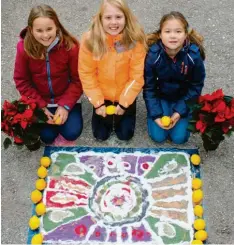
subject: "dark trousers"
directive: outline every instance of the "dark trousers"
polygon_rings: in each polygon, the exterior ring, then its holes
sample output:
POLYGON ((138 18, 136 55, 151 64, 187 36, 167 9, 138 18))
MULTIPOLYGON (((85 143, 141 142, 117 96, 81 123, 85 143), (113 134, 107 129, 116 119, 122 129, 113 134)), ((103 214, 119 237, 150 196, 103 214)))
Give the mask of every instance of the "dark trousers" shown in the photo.
MULTIPOLYGON (((136 101, 134 101, 134 103, 128 107, 124 114, 120 116, 121 115, 107 115, 105 118, 96 114, 95 112, 95 108, 93 108, 92 124, 92 128, 93 134, 96 139, 103 140, 107 140, 109 137, 112 131, 116 131, 115 132, 117 136, 120 140, 129 140, 133 137, 135 128, 136 116, 136 101)), ((116 102, 114 103, 110 101, 105 101, 105 106, 112 105, 117 105, 118 103, 116 102)))
MULTIPOLYGON (((55 139, 58 135, 60 133, 66 140, 71 141, 76 140, 80 135, 82 131, 83 127, 83 122, 81 104, 76 104, 71 110, 68 115, 68 117, 66 121, 63 125, 55 125, 47 124, 42 128, 40 136, 41 136, 41 140, 47 144, 52 144, 55 139)), ((48 108, 50 112, 54 114, 57 108, 58 107, 53 107, 55 108, 48 108)))

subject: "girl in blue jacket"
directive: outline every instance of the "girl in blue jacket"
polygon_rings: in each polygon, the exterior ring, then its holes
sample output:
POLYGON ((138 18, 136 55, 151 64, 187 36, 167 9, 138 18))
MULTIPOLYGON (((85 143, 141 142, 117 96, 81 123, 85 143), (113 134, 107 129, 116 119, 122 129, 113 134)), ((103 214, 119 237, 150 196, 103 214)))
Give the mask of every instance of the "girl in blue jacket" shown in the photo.
POLYGON ((147 115, 148 132, 151 138, 157 142, 162 142, 169 138, 173 142, 177 144, 181 144, 187 141, 189 137, 189 132, 187 129, 189 118, 189 110, 186 104, 186 100, 199 96, 204 85, 205 73, 205 69, 203 61, 205 57, 204 47, 202 46, 203 38, 193 29, 189 29, 188 23, 183 15, 178 12, 172 12, 163 16, 160 22, 160 28, 154 33, 148 35, 149 52, 146 58, 145 67, 145 83, 143 91, 143 96, 146 104, 148 116, 147 115), (170 117, 170 122, 169 126, 165 126, 160 119, 164 116, 170 117))

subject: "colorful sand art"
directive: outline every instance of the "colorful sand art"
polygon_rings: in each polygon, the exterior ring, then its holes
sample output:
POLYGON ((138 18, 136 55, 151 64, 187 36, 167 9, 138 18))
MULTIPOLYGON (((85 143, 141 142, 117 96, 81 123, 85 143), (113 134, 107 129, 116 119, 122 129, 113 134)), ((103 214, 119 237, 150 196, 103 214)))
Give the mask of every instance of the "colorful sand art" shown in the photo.
POLYGON ((110 243, 125 244, 138 243, 157 244, 176 244, 181 243, 188 244, 193 240, 194 234, 193 225, 194 221, 191 179, 197 175, 191 170, 190 155, 185 152, 171 152, 145 153, 138 151, 133 153, 121 152, 117 154, 110 152, 99 153, 94 151, 80 152, 57 151, 50 155, 52 162, 47 179, 47 186, 43 194, 43 202, 46 206, 46 213, 41 218, 40 232, 44 237, 44 243, 51 243, 106 244, 110 243))

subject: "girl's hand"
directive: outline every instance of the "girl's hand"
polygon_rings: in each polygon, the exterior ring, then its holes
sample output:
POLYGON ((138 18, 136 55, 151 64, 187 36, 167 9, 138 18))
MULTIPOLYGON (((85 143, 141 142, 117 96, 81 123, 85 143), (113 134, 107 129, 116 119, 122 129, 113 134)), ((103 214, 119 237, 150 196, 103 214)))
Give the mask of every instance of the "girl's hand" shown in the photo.
POLYGON ((102 117, 106 117, 106 106, 104 105, 102 106, 101 107, 96 109, 95 112, 96 114, 102 116, 102 117))
POLYGON ((161 128, 165 130, 169 130, 171 128, 171 124, 167 127, 163 126, 162 121, 161 123, 161 118, 157 118, 156 120, 155 118, 155 123, 161 128))
POLYGON ((43 110, 48 119, 47 122, 49 124, 54 124, 53 117, 55 116, 45 107, 41 110, 43 110))
POLYGON ((179 113, 178 112, 174 112, 172 116, 171 117, 171 123, 170 128, 173 128, 180 119, 181 118, 179 113))
POLYGON ((125 112, 125 110, 123 109, 118 105, 117 104, 115 114, 118 115, 123 115, 125 112))
POLYGON ((60 106, 59 105, 55 113, 53 120, 55 122, 58 117, 60 117, 61 123, 59 124, 64 124, 66 121, 68 117, 69 112, 64 107, 60 106))

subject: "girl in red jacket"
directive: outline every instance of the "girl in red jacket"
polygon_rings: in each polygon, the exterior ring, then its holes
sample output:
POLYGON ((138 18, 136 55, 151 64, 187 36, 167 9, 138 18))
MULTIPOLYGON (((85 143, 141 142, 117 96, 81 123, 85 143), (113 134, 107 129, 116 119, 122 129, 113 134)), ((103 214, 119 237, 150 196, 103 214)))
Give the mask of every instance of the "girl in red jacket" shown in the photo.
POLYGON ((28 20, 28 25, 20 34, 20 39, 17 45, 17 50, 14 73, 14 80, 18 91, 23 95, 35 99, 39 107, 43 109, 48 118, 48 122, 41 131, 41 140, 48 144, 53 142, 59 133, 67 140, 71 141, 77 139, 81 133, 83 127, 83 123, 80 103, 77 102, 82 94, 82 88, 77 69, 78 61, 79 43, 61 24, 55 11, 50 6, 42 4, 36 7, 32 8, 28 20))

